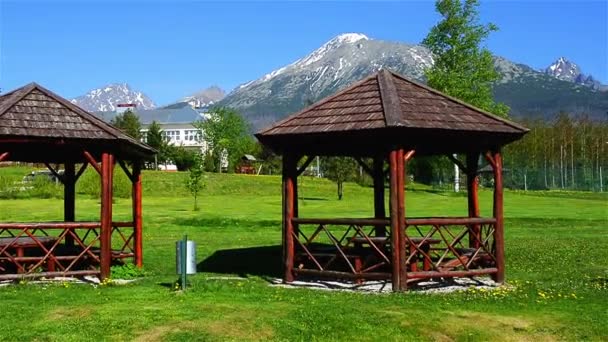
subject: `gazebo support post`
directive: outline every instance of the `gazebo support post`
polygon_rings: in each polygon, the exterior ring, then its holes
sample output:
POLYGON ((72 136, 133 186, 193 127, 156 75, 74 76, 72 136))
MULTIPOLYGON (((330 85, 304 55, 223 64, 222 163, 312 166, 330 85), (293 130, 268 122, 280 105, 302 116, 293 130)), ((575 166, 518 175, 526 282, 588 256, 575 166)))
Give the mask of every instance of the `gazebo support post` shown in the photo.
MULTIPOLYGON (((75 163, 71 162, 66 162, 64 168, 64 172, 62 180, 64 187, 64 222, 75 222, 75 192, 76 176, 75 163)), ((67 234, 65 238, 65 242, 67 246, 74 246, 74 238, 71 234, 67 234)), ((70 230, 70 233, 73 233, 73 230, 70 230)))
POLYGON ((292 154, 286 154, 283 156, 282 175, 283 199, 283 250, 284 282, 292 282, 294 279, 293 271, 294 259, 294 231, 293 220, 295 212, 295 187, 297 175, 297 158, 292 154))
MULTIPOLYGON (((373 159, 373 167, 372 172, 374 192, 374 217, 377 218, 384 219, 386 216, 385 201, 385 193, 384 182, 385 178, 384 167, 384 162, 385 158, 381 156, 378 156, 373 159)), ((386 226, 375 226, 375 236, 386 236, 386 226)))
MULTIPOLYGON (((480 216, 478 193, 478 167, 479 153, 468 153, 466 159, 467 183, 468 209, 468 216, 472 218, 480 216)), ((479 243, 480 225, 474 225, 469 233, 469 248, 479 248, 480 244, 479 243)))
POLYGON ((143 266, 143 235, 142 212, 142 185, 141 166, 141 162, 138 161, 133 164, 132 179, 132 200, 134 241, 135 265, 141 269, 143 266))
POLYGON ((399 202, 404 198, 403 191, 403 182, 402 178, 403 172, 403 149, 397 149, 390 152, 389 156, 390 188, 390 211, 391 233, 392 267, 392 287, 393 291, 401 291, 403 288, 401 283, 402 269, 402 252, 404 252, 402 246, 404 242, 404 217, 402 217, 403 209, 403 205, 399 202))
POLYGON ((492 151, 492 157, 493 163, 492 163, 494 174, 494 196, 493 215, 496 220, 495 227, 494 239, 496 258, 496 265, 497 271, 494 276, 494 280, 499 283, 504 283, 505 279, 504 239, 504 228, 503 205, 503 191, 502 168, 502 159, 500 150, 492 151))
POLYGON ((113 179, 114 157, 112 154, 106 153, 102 153, 101 178, 101 217, 100 240, 100 277, 102 281, 110 276, 111 256, 112 213, 112 189, 113 179))

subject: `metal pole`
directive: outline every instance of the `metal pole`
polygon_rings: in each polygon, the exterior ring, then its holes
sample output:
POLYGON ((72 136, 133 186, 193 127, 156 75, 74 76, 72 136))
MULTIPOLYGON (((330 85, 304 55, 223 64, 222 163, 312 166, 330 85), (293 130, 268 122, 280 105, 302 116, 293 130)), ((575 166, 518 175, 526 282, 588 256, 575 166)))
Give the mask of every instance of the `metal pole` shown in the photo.
POLYGON ((181 287, 182 291, 185 291, 186 287, 187 277, 187 269, 186 271, 187 265, 186 259, 187 257, 187 235, 184 235, 183 241, 182 243, 182 247, 180 251, 181 255, 181 287))
MULTIPOLYGON (((460 181, 459 172, 459 168, 457 164, 454 164, 454 192, 459 192, 459 185, 460 181)), ((457 158, 457 154, 454 154, 453 157, 456 158, 457 158)))

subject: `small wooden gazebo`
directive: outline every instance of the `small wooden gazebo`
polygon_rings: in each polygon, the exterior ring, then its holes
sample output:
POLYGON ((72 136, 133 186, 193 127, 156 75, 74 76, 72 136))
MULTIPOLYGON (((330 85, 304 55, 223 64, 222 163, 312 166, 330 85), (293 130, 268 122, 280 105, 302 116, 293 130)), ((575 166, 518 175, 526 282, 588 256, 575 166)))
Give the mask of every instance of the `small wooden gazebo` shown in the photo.
POLYGON ((360 281, 364 279, 390 279, 394 290, 405 290, 409 284, 425 279, 490 275, 498 282, 504 282, 504 239, 501 147, 520 138, 528 131, 524 127, 493 115, 389 71, 383 70, 274 124, 255 135, 261 142, 283 156, 283 251, 284 281, 289 282, 300 276, 344 278, 360 281), (374 216, 365 218, 299 218, 297 178, 312 160, 318 156, 349 156, 355 158, 374 180, 374 216), (458 165, 467 176, 468 192, 468 213, 460 217, 438 217, 416 218, 406 215, 404 192, 406 164, 414 156, 445 155, 458 165), (495 179, 493 217, 480 218, 476 179, 481 155, 491 165, 495 179), (389 216, 386 215, 384 190, 387 173, 390 186, 389 216), (455 158, 454 153, 466 157, 465 163, 455 158))
POLYGON ((142 195, 141 168, 144 160, 149 159, 155 152, 152 148, 132 138, 65 99, 39 85, 33 83, 0 96, 0 161, 14 161, 45 164, 64 185, 64 222, 0 223, 0 280, 42 277, 97 275, 102 279, 109 276, 112 263, 127 258, 132 258, 134 263, 141 268, 143 263, 142 246, 142 195), (89 164, 100 175, 101 197, 100 221, 92 222, 76 221, 75 208, 75 187, 78 180, 89 164), (112 221, 113 173, 117 162, 132 182, 132 220, 128 222, 116 222, 112 221), (63 173, 56 168, 63 165, 63 173))

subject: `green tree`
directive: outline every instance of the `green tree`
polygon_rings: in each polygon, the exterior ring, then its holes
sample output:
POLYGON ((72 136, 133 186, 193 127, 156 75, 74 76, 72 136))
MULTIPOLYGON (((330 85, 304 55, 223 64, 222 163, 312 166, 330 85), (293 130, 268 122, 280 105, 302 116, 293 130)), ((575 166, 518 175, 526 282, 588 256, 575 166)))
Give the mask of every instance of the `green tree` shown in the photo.
POLYGON ((253 140, 249 134, 248 124, 245 120, 239 113, 232 109, 224 107, 219 107, 213 109, 207 113, 207 119, 198 121, 192 124, 201 131, 200 137, 209 145, 218 172, 221 172, 222 159, 227 155, 229 170, 231 169, 244 153, 251 149, 253 140))
POLYGON ((118 128, 130 136, 139 141, 141 137, 141 123, 138 116, 130 110, 129 110, 117 115, 111 120, 111 124, 118 128))
POLYGON ((357 164, 352 158, 348 157, 330 157, 324 159, 322 163, 325 177, 333 181, 337 184, 337 192, 338 200, 341 200, 343 197, 343 183, 348 180, 352 178, 357 168, 357 164))
POLYGON ((189 171, 189 175, 186 182, 186 186, 189 192, 193 195, 194 201, 194 211, 199 211, 198 202, 198 198, 200 191, 204 188, 205 184, 203 178, 204 174, 203 165, 203 157, 201 153, 194 153, 193 164, 189 171))
POLYGON ((162 130, 160 124, 156 121, 152 121, 146 133, 146 143, 151 147, 157 150, 157 151, 161 151, 166 142, 162 135, 162 130))
POLYGON ((433 53, 434 65, 425 72, 429 86, 477 107, 500 116, 507 116, 509 109, 506 105, 494 101, 492 91, 492 83, 500 78, 500 74, 496 71, 490 51, 481 45, 490 33, 499 29, 493 24, 479 24, 478 11, 479 0, 437 0, 436 9, 443 19, 433 27, 422 43, 433 53))

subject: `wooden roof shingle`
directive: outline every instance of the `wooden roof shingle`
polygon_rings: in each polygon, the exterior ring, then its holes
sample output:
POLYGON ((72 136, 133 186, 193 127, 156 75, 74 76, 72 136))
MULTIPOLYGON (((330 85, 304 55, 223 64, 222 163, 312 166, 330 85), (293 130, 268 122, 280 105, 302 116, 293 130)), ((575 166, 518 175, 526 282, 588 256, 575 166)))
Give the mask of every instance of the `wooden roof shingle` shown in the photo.
POLYGON ((132 138, 116 128, 49 90, 35 83, 31 83, 25 86, 0 96, 0 144, 5 140, 9 139, 14 142, 20 139, 24 141, 47 141, 60 140, 64 143, 71 141, 86 147, 87 144, 103 144, 107 146, 113 145, 123 151, 127 151, 144 156, 154 155, 155 151, 150 147, 132 138))
POLYGON ((266 143, 277 150, 285 149, 285 145, 312 142, 308 139, 314 136, 315 141, 321 139, 326 144, 332 142, 332 137, 341 139, 345 136, 364 138, 375 141, 384 139, 386 144, 413 145, 419 146, 425 143, 425 136, 465 139, 470 147, 475 139, 481 139, 485 147, 490 145, 501 146, 524 135, 528 130, 522 126, 479 109, 422 84, 386 70, 382 70, 343 90, 281 120, 255 135, 262 143, 266 143), (386 141, 389 131, 393 136, 393 141, 386 141), (496 134, 496 141, 491 141, 491 134, 496 134), (413 142, 414 137, 420 141, 413 142))

